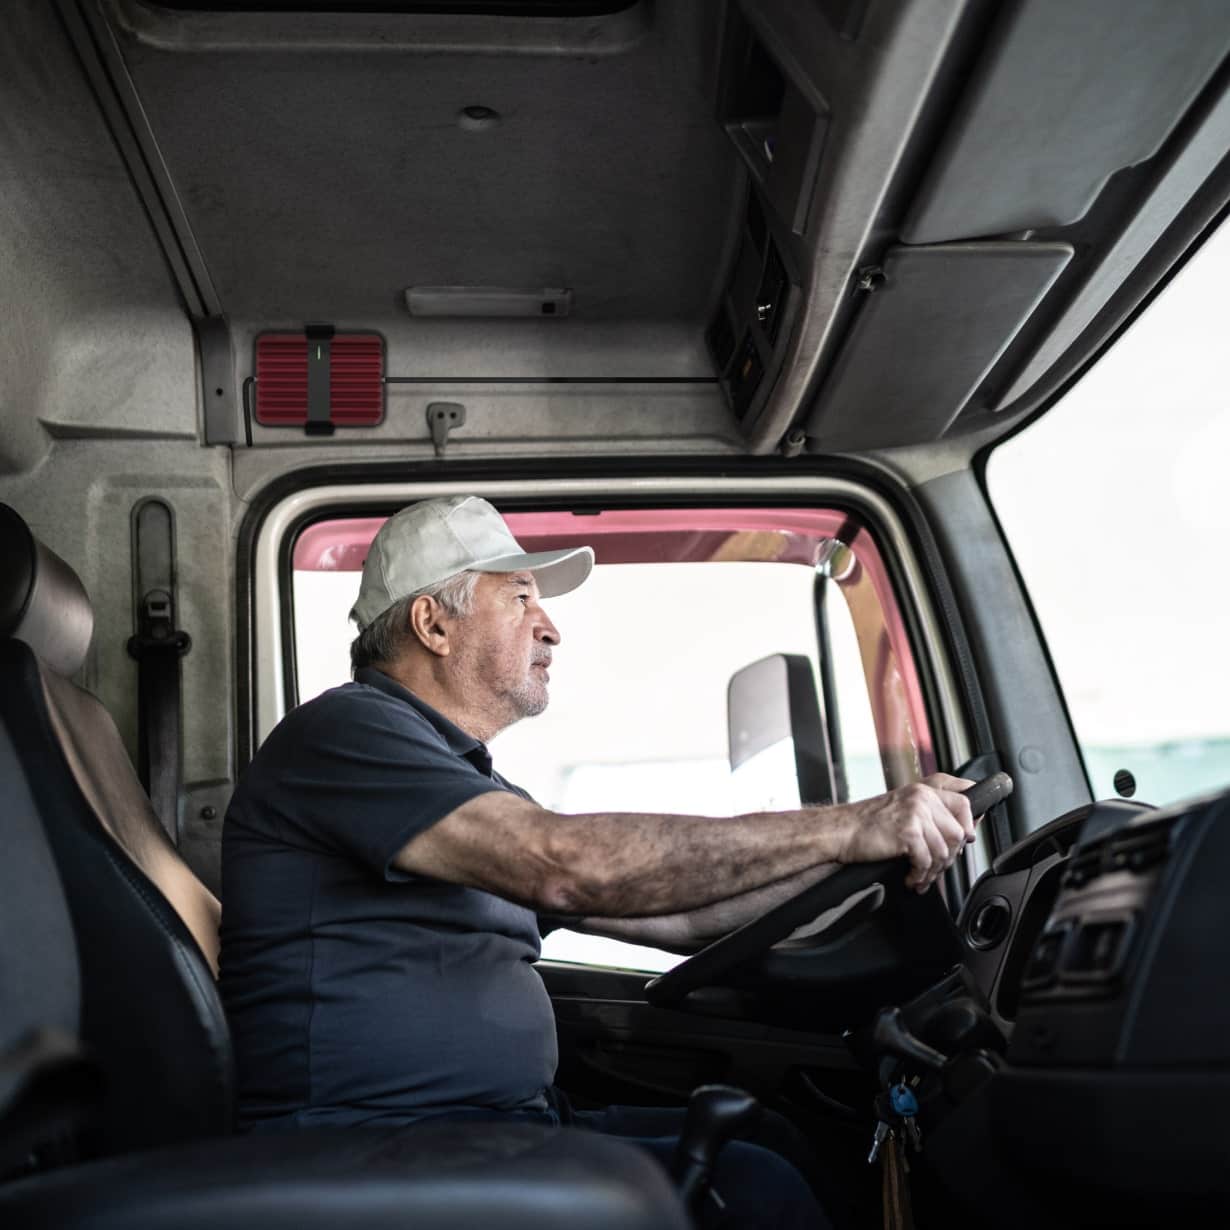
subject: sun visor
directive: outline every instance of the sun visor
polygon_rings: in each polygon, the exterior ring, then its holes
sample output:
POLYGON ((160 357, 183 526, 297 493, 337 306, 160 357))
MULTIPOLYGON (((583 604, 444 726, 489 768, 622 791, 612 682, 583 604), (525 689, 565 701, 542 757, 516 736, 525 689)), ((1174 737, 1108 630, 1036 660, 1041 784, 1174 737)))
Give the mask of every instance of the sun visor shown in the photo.
POLYGON ((1056 242, 990 241, 974 243, 892 247, 885 253, 877 281, 861 295, 860 307, 808 420, 805 431, 824 451, 837 452, 914 445, 940 439, 975 395, 992 367, 1029 321, 1074 254, 1070 244, 1056 242))

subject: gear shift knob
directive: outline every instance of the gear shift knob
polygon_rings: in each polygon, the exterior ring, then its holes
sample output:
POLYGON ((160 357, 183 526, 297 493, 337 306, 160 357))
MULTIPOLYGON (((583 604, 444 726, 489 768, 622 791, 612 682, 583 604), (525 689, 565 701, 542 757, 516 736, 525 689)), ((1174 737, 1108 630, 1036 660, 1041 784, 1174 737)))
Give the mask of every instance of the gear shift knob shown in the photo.
POLYGON ((691 1207, 695 1207, 707 1190, 713 1164, 722 1147, 735 1135, 755 1121, 762 1109, 756 1099, 746 1092, 730 1086, 706 1085, 696 1089, 691 1096, 674 1159, 673 1170, 682 1198, 691 1207))
POLYGON ((896 1058, 912 1060, 924 1069, 936 1072, 942 1072, 949 1058, 916 1038, 907 1026, 900 1008, 893 1007, 880 1010, 873 1028, 872 1041, 879 1051, 896 1058))

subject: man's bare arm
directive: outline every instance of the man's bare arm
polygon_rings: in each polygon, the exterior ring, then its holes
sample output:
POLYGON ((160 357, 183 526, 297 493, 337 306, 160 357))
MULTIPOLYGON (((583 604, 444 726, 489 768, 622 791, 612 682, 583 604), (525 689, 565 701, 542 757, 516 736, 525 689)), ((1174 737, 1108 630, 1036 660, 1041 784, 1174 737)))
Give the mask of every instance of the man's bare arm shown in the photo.
POLYGON ((495 790, 471 800, 407 843, 393 861, 401 870, 480 888, 550 913, 611 918, 659 916, 691 911, 786 879, 819 865, 908 855, 912 864, 910 882, 921 889, 931 884, 974 832, 968 804, 959 792, 968 782, 937 774, 926 783, 916 783, 858 803, 728 818, 620 813, 573 816, 557 814, 509 793, 495 790))

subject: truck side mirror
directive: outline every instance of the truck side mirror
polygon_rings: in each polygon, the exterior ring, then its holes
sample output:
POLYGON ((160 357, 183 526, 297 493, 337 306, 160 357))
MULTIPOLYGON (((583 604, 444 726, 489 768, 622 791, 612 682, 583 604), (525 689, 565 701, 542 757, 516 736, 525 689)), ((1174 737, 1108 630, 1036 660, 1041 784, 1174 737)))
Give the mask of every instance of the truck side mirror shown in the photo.
POLYGON ((744 667, 731 677, 728 687, 728 743, 731 772, 749 783, 740 793, 759 801, 753 805, 782 809, 831 803, 835 797, 833 763, 810 660, 804 655, 774 654, 744 667))

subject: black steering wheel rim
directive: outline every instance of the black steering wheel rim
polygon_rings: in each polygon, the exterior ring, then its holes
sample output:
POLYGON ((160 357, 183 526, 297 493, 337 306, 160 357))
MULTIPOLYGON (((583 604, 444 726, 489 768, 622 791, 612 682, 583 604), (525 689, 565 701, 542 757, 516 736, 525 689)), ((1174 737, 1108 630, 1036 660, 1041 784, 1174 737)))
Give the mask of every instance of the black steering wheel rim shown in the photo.
MULTIPOLYGON (((690 993, 701 988, 718 984, 725 975, 757 958, 800 927, 873 885, 883 885, 886 894, 905 894, 909 862, 904 856, 870 862, 847 865, 744 925, 714 941, 672 969, 650 980, 644 990, 649 1003, 658 1007, 678 1007, 690 993)), ((996 773, 964 791, 976 817, 1008 796, 1014 786, 1008 774, 996 773)))
POLYGON ((652 979, 645 987, 646 1000, 657 1007, 677 1007, 693 990, 717 984, 730 971, 759 957, 794 931, 868 887, 881 883, 888 894, 896 883, 903 889, 909 866, 908 858, 895 858, 873 862, 848 865, 763 914, 708 945, 672 969, 652 979))

